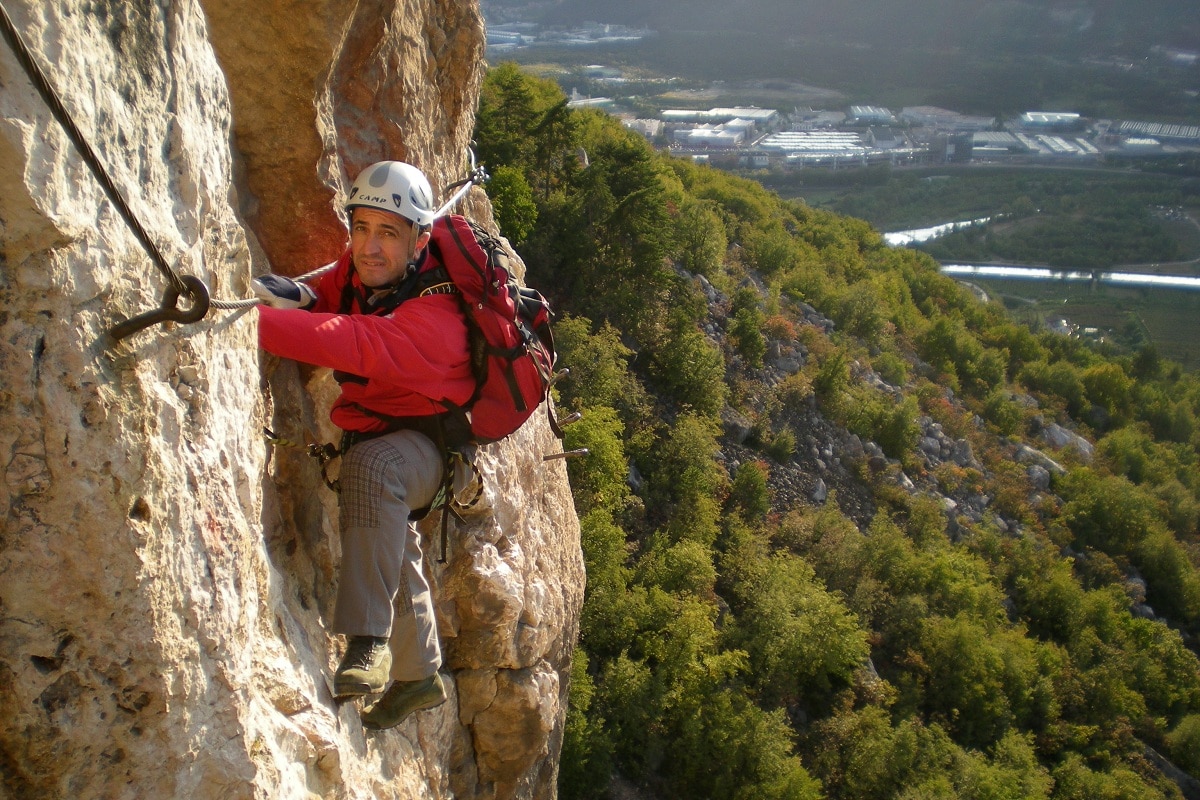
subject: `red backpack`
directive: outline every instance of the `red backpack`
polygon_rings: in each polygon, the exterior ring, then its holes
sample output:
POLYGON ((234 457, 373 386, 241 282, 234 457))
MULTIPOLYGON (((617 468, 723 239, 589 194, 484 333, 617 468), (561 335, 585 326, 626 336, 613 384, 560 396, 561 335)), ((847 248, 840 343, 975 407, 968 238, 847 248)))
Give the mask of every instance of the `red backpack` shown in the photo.
MULTIPOLYGON (((445 215, 434 220, 429 247, 433 262, 378 305, 370 313, 387 314, 408 298, 444 287, 459 294, 468 333, 471 367, 477 385, 470 399, 462 407, 442 398, 448 413, 428 418, 397 418, 379 414, 360 406, 361 410, 391 424, 393 430, 408 426, 426 433, 448 452, 442 487, 428 508, 416 510, 410 518, 421 519, 430 509, 445 508, 442 518, 442 562, 446 558, 448 517, 472 506, 482 495, 482 482, 478 481, 474 498, 465 504, 454 498, 455 458, 471 461, 460 446, 485 444, 501 440, 516 431, 546 399, 555 379, 556 356, 550 324, 551 312, 547 300, 536 289, 519 287, 509 268, 509 257, 498 239, 460 215, 445 215)), ((339 452, 331 445, 309 450, 321 463, 322 469, 339 452)), ((342 291, 342 313, 348 313, 354 302, 354 283, 348 280, 342 291)), ((560 440, 564 434, 550 404, 546 411, 552 430, 560 440)), ((333 373, 336 380, 352 380, 356 376, 333 373)), ((587 453, 581 450, 546 457, 550 458, 587 453)), ((337 484, 325 478, 332 489, 337 484)), ((574 413, 563 422, 579 417, 574 413)))
MULTIPOLYGON (((509 257, 499 240, 480 226, 459 215, 445 215, 434 221, 429 247, 461 294, 471 345, 471 363, 477 386, 471 399, 461 409, 469 418, 471 443, 484 444, 500 440, 516 431, 545 399, 554 379, 557 356, 550 326, 551 310, 545 297, 535 289, 519 286, 509 270, 509 257)), ((548 416, 557 436, 563 437, 552 412, 548 416)))

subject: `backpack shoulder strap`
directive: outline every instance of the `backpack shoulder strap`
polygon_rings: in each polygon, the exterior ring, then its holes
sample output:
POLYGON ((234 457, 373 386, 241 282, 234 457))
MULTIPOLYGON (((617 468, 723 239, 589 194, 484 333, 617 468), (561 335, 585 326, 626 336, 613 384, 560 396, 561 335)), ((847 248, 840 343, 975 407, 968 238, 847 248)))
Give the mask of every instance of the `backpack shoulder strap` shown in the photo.
POLYGON ((406 278, 387 294, 373 302, 361 288, 354 286, 352 279, 348 279, 342 293, 339 313, 350 313, 356 300, 363 313, 382 316, 390 313, 408 299, 433 294, 446 294, 459 292, 448 272, 439 262, 433 266, 426 268, 406 278))
POLYGON ((441 265, 421 273, 415 292, 415 296, 422 297, 433 294, 461 294, 461 291, 453 281, 445 268, 441 265))

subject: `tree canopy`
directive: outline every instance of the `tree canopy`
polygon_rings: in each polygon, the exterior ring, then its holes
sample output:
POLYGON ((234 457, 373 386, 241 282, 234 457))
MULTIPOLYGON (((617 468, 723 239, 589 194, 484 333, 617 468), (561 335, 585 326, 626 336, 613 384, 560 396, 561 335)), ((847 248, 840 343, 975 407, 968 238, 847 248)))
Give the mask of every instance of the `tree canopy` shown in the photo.
POLYGON ((1193 650, 1200 617, 1197 522, 1200 512, 1200 382, 1152 353, 1114 354, 1014 323, 1001 307, 982 304, 918 252, 888 248, 868 223, 781 199, 755 183, 658 153, 603 114, 569 110, 555 86, 502 64, 488 75, 479 110, 479 156, 501 179, 489 187, 498 220, 520 239, 530 281, 555 300, 561 359, 574 373, 556 389, 560 405, 583 414, 566 441, 590 454, 570 464, 588 577, 559 786, 563 798, 606 798, 615 775, 639 785, 645 797, 776 798, 1175 798, 1180 792, 1146 754, 1154 750, 1187 770, 1200 771, 1200 666, 1193 650), (851 479, 820 500, 788 489, 815 462, 840 465, 851 479), (1068 430, 1096 445, 1091 454, 1046 444, 1049 430, 1068 430), (931 458, 934 431, 952 441, 960 456, 931 458), (821 435, 859 446, 821 453, 821 435))

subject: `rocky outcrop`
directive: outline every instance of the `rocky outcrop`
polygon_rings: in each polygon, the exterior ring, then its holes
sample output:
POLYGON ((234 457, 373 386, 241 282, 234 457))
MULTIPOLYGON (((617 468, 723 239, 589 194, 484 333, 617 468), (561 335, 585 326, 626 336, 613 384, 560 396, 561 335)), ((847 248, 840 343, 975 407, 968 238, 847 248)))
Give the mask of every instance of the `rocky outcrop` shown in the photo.
MULTIPOLYGON (((540 457, 559 448, 540 415, 509 441, 481 452, 485 499, 466 523, 451 525, 446 564, 440 564, 436 514, 425 526, 452 700, 385 733, 364 733, 354 704, 335 705, 325 682, 342 644, 326 632, 338 561, 336 500, 303 450, 264 445, 264 425, 298 441, 333 437, 324 415, 334 388, 325 372, 265 357, 256 349, 255 312, 214 310, 200 323, 157 325, 109 347, 103 336, 116 321, 156 307, 166 284, 6 47, 0 47, 0 213, 4 268, 0 272, 0 446, 4 519, 0 538, 0 797, 136 798, 359 797, 434 798, 552 797, 583 579, 578 530, 562 463, 540 457)), ((475 2, 362 0, 357 3, 199 0, 163 3, 15 2, 4 7, 170 267, 203 280, 217 299, 247 298, 249 276, 271 269, 297 275, 333 259, 345 241, 337 200, 358 168, 384 157, 409 159, 426 169, 437 188, 462 176, 482 69, 483 26, 475 2)), ((490 214, 478 191, 465 208, 478 219, 490 214)))

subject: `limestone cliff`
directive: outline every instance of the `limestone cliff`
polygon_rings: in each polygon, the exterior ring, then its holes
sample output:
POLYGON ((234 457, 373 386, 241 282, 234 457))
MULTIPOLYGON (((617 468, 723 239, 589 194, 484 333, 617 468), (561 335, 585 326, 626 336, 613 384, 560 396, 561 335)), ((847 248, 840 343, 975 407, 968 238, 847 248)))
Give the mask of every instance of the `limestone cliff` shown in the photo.
MULTIPOLYGON (((541 415, 480 458, 488 489, 482 506, 466 524, 452 525, 447 564, 431 559, 452 700, 384 733, 364 734, 355 703, 335 705, 325 682, 343 644, 325 631, 337 574, 336 501, 303 451, 265 446, 264 425, 294 439, 333 437, 325 415, 333 390, 327 374, 264 356, 257 350, 254 310, 212 311, 201 323, 154 326, 107 349, 102 337, 115 322, 158 306, 165 283, 7 47, 0 45, 0 369, 3 525, 0 546, 0 796, 18 798, 459 798, 552 797, 583 581, 578 532, 562 462, 540 460, 558 447, 541 415)), ((248 6, 234 0, 5 2, 4 7, 155 244, 176 271, 201 278, 217 299, 245 299, 250 276, 270 270, 298 275, 333 259, 346 240, 337 201, 357 169, 381 158, 407 159, 425 168, 437 189, 463 176, 482 70, 483 26, 476 3, 447 0, 269 1, 248 6)), ((465 210, 480 220, 490 216, 486 199, 475 189, 465 210)), ((431 556, 439 553, 436 518, 424 527, 431 556)))

